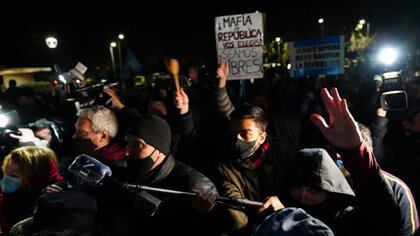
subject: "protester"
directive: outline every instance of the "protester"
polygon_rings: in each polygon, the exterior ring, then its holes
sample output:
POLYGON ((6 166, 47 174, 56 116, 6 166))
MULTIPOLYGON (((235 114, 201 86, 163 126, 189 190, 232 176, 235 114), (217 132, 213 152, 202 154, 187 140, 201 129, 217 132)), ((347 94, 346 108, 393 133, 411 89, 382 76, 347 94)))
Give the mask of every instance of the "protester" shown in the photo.
MULTIPOLYGON (((152 219, 143 219, 142 224, 138 224, 134 219, 140 216, 127 209, 132 208, 130 203, 118 196, 104 194, 100 194, 98 198, 108 198, 98 202, 99 208, 106 207, 105 211, 110 210, 110 212, 103 213, 108 216, 118 216, 115 220, 123 222, 127 226, 125 233, 138 233, 158 225, 157 224, 162 220, 166 221, 171 219, 172 223, 186 226, 186 222, 195 222, 195 224, 210 224, 205 220, 207 212, 211 211, 215 204, 215 200, 218 195, 216 188, 208 178, 190 167, 178 161, 176 161, 171 153, 171 141, 172 137, 170 128, 167 122, 158 116, 150 115, 143 116, 136 109, 125 107, 113 91, 108 91, 112 96, 114 105, 119 108, 118 113, 127 120, 130 125, 125 132, 125 140, 128 144, 125 176, 119 179, 128 182, 189 192, 194 192, 198 195, 190 201, 190 199, 179 199, 166 195, 158 195, 160 199, 164 202, 162 207, 152 219), (185 222, 180 221, 181 217, 185 222)), ((113 223, 112 219, 107 219, 103 216, 99 217, 102 227, 107 225, 112 227, 113 223)), ((182 232, 194 232, 195 228, 187 229, 181 226, 182 232)), ((105 227, 107 231, 117 233, 124 233, 114 229, 105 227)))
POLYGON ((114 138, 117 134, 118 130, 118 122, 114 113, 109 109, 103 106, 97 106, 88 108, 82 110, 78 113, 79 117, 75 125, 76 129, 72 142, 75 154, 88 154, 93 156, 104 162, 109 162, 121 160, 126 156, 126 153, 124 145, 117 142, 114 138))
POLYGON ((402 118, 398 119, 398 123, 395 128, 388 133, 388 118, 386 117, 386 113, 377 117, 377 121, 374 125, 373 142, 374 151, 380 154, 380 162, 384 169, 385 170, 403 180, 411 189, 416 202, 420 201, 420 179, 417 170, 420 166, 420 161, 418 157, 420 156, 420 107, 419 102, 409 106, 408 111, 404 111, 402 118))
POLYGON ((0 202, 1 206, 0 215, 1 228, 2 232, 7 233, 11 226, 20 221, 32 215, 37 197, 41 194, 43 189, 49 185, 59 182, 63 179, 59 172, 58 167, 57 159, 54 152, 47 148, 29 146, 15 149, 9 155, 5 157, 2 165, 2 169, 4 176, 1 185, 1 195, 0 202))
MULTIPOLYGON (((334 146, 339 153, 346 168, 352 176, 356 191, 356 196, 358 208, 355 209, 357 217, 353 219, 352 214, 342 215, 347 220, 340 220, 340 215, 335 215, 335 219, 329 224, 335 233, 354 235, 355 234, 366 233, 372 235, 398 235, 401 228, 401 213, 393 193, 381 171, 372 152, 363 141, 362 135, 354 119, 348 109, 346 100, 341 98, 336 88, 332 88, 331 95, 326 88, 321 90, 321 97, 325 107, 329 115, 329 123, 319 114, 311 114, 311 121, 318 127, 330 145, 334 146), (372 212, 376 212, 376 217, 371 217, 372 212), (356 218, 356 222, 352 221, 356 218)), ((300 196, 305 196, 303 187, 299 189, 294 200, 299 200, 300 196)), ((320 211, 321 214, 332 214, 326 209, 320 211)), ((326 206, 320 204, 329 198, 326 198, 315 205, 326 206)), ((329 159, 324 156, 322 159, 329 159)), ((315 213, 314 217, 319 218, 315 213)), ((300 201, 301 205, 305 201, 300 201)), ((332 162, 330 158, 328 162, 332 162)), ((333 174, 330 178, 334 178, 333 174)), ((315 178, 311 178, 313 182, 315 178)), ((348 184, 346 189, 349 189, 348 184)), ((311 187, 317 187, 313 185, 311 187)))
MULTIPOLYGON (((236 110, 232 107, 232 112, 226 112, 225 115, 231 117, 231 128, 232 132, 228 133, 228 126, 224 132, 229 138, 227 144, 216 146, 221 149, 226 161, 218 167, 217 175, 219 188, 222 196, 228 197, 243 198, 259 201, 264 201, 265 205, 258 211, 266 213, 273 210, 277 210, 279 206, 279 201, 276 195, 281 194, 282 190, 286 187, 285 182, 286 171, 291 161, 291 156, 288 152, 287 146, 280 140, 272 139, 268 137, 266 132, 267 122, 267 118, 261 108, 250 105, 239 106, 236 110)), ((245 234, 253 232, 256 225, 257 212, 250 209, 243 209, 239 210, 218 208, 214 211, 218 211, 221 216, 225 230, 237 233, 241 233, 245 234)), ((199 125, 194 122, 188 106, 188 96, 182 91, 176 94, 174 103, 181 113, 184 135, 184 139, 190 140, 199 139, 197 128, 199 125)), ((212 147, 208 142, 207 145, 202 147, 206 150, 212 147)), ((212 129, 212 132, 206 133, 206 136, 216 131, 212 129)))

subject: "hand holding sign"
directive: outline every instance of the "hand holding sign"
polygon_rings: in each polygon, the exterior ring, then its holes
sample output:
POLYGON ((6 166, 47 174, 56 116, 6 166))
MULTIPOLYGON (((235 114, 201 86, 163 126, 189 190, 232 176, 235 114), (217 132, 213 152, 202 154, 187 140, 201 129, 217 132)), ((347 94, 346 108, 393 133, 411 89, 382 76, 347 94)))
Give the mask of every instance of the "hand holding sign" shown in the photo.
POLYGON ((169 59, 167 66, 169 73, 174 77, 176 89, 176 92, 179 92, 180 90, 179 74, 180 68, 178 60, 174 59, 169 59))
POLYGON ((219 66, 217 70, 217 76, 219 79, 219 88, 224 88, 226 86, 226 82, 229 75, 229 67, 227 62, 222 61, 219 65, 219 66))

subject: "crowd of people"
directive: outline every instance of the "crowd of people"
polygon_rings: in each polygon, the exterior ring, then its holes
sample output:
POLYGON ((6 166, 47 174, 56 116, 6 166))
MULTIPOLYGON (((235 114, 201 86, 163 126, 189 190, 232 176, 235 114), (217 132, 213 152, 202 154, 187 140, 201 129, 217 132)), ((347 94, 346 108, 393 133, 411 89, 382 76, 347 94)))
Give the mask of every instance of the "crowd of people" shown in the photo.
POLYGON ((181 69, 177 60, 168 60, 169 78, 155 81, 152 86, 135 87, 133 81, 124 81, 121 89, 105 87, 102 92, 108 96, 112 105, 93 105, 79 110, 76 115, 65 101, 69 94, 53 87, 48 95, 41 97, 31 89, 18 87, 12 80, 7 91, 2 94, 3 109, 15 109, 19 115, 22 126, 8 137, 2 137, 2 175, 0 199, 0 230, 7 235, 158 235, 170 233, 176 235, 410 235, 420 234, 416 202, 420 197, 420 176, 417 171, 420 167, 420 86, 416 80, 406 88, 409 95, 409 108, 401 112, 387 112, 379 107, 378 96, 382 90, 371 80, 352 80, 347 77, 307 78, 290 78, 285 71, 280 71, 274 76, 254 81, 229 81, 229 65, 222 61, 217 69, 215 78, 205 78, 198 67, 193 66, 186 70, 188 79, 181 79, 179 89, 174 81, 181 69), (110 168, 112 181, 119 187, 103 184, 91 185, 67 169, 81 153, 92 157, 110 168), (158 209, 152 216, 144 214, 146 206, 136 197, 143 192, 124 187, 124 183, 188 192, 189 196, 158 192, 147 192, 160 201, 158 209), (238 204, 236 199, 245 200, 255 204, 238 204))

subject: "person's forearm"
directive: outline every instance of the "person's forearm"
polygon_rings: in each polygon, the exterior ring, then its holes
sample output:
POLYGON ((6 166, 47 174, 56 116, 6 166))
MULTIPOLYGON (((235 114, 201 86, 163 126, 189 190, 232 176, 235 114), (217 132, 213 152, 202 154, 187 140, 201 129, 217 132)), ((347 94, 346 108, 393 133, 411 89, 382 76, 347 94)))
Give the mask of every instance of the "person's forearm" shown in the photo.
POLYGON ((350 151, 339 150, 339 154, 341 155, 344 165, 349 172, 353 178, 364 179, 368 179, 378 174, 379 170, 379 166, 378 166, 375 158, 371 150, 369 150, 365 143, 361 143, 361 145, 355 149, 350 151))
POLYGON ((222 88, 219 88, 216 93, 216 96, 218 108, 226 117, 229 117, 231 113, 235 110, 235 108, 232 103, 229 97, 227 92, 226 87, 222 88))
POLYGON ((191 140, 191 139, 193 136, 195 126, 193 117, 191 111, 188 111, 188 112, 182 115, 181 115, 180 119, 181 123, 181 134, 182 134, 184 139, 191 140))

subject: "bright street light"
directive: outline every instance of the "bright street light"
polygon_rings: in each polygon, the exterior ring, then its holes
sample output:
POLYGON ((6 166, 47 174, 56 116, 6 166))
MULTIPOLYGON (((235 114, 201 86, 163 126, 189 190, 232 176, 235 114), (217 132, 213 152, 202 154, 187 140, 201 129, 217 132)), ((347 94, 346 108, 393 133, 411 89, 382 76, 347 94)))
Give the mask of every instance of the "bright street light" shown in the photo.
POLYGON ((52 37, 49 37, 45 39, 46 44, 49 48, 53 49, 57 47, 58 43, 58 40, 56 38, 52 37))
POLYGON ((323 17, 322 19, 321 17, 318 21, 318 23, 322 24, 324 21, 323 17))
POLYGON ((362 18, 359 22, 359 24, 363 25, 364 24, 367 22, 363 19, 362 18))
POLYGON ((114 42, 111 42, 110 46, 113 48, 117 46, 118 45, 114 42))
POLYGON ((396 49, 395 48, 387 47, 386 47, 379 52, 378 56, 378 60, 382 62, 382 63, 386 65, 390 65, 394 63, 396 60, 398 56, 398 53, 396 49))
POLYGON ((278 44, 281 40, 281 38, 280 37, 276 37, 275 40, 278 44))
POLYGON ((123 34, 119 34, 118 37, 120 40, 124 39, 125 36, 123 34))
POLYGON ((360 31, 363 27, 363 24, 358 24, 357 27, 360 31))

